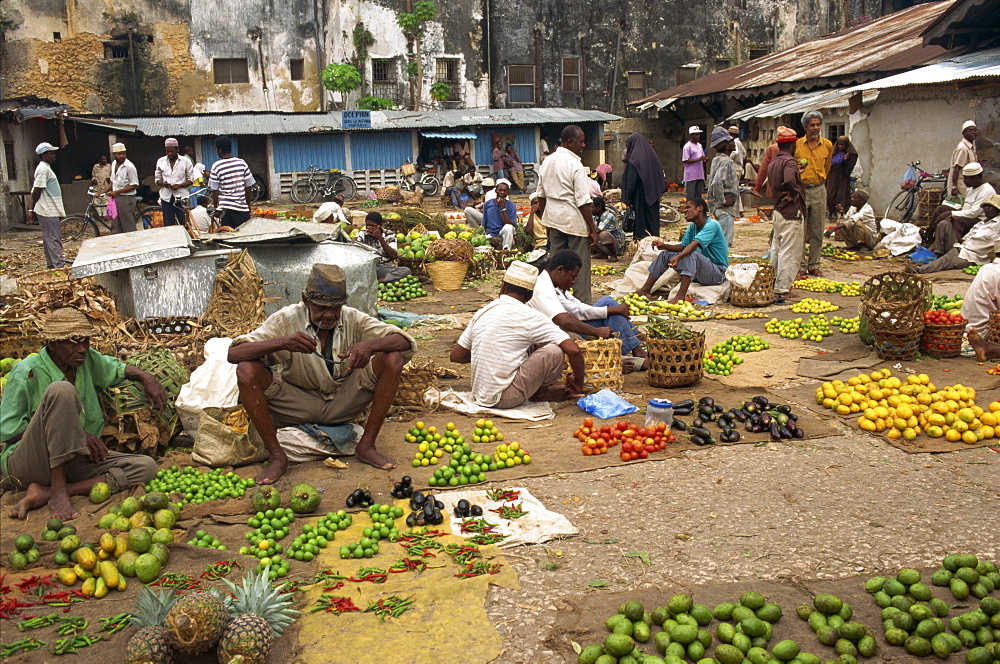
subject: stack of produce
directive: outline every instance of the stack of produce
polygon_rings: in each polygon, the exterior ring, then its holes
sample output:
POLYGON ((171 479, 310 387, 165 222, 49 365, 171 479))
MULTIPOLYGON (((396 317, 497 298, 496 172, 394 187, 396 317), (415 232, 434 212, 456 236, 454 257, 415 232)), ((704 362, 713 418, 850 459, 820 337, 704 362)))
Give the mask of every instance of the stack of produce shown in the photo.
POLYGON ((798 338, 803 340, 819 342, 825 337, 832 335, 829 322, 824 314, 812 315, 807 321, 801 318, 783 321, 773 318, 766 323, 765 330, 770 333, 777 334, 782 337, 792 339, 798 338))
POLYGON ((737 352, 753 352, 770 349, 769 343, 765 340, 753 335, 736 335, 723 342, 717 344, 704 356, 703 361, 706 373, 721 375, 727 375, 731 374, 733 366, 743 364, 743 359, 737 355, 737 352))
POLYGON ((419 297, 423 297, 427 295, 426 291, 418 278, 412 275, 408 275, 402 279, 389 283, 378 283, 378 298, 387 302, 403 302, 412 300, 419 297))
POLYGON ((839 306, 827 301, 808 298, 804 299, 789 306, 792 312, 799 313, 804 313, 817 314, 835 311, 839 310, 839 306))
POLYGON ((820 277, 809 277, 794 281, 792 285, 793 287, 813 292, 839 293, 844 296, 856 296, 860 295, 860 282, 854 281, 849 283, 836 281, 820 277))
POLYGON ((203 471, 191 466, 179 467, 175 465, 168 468, 160 469, 152 481, 145 486, 146 492, 180 493, 185 496, 177 503, 182 506, 189 503, 198 504, 211 500, 230 498, 242 499, 248 487, 255 485, 253 478, 242 478, 231 472, 225 472, 220 468, 203 471))
POLYGON ((632 293, 625 295, 622 299, 622 303, 629 306, 631 316, 654 314, 689 319, 699 319, 707 317, 707 312, 696 308, 691 302, 683 301, 671 304, 665 300, 651 300, 644 296, 632 293))
POLYGON ((851 606, 835 595, 822 593, 815 596, 812 607, 801 604, 796 610, 800 618, 807 621, 811 629, 815 632, 820 643, 834 647, 835 651, 842 659, 846 656, 856 659, 858 657, 872 657, 876 649, 876 641, 869 629, 859 622, 852 620, 853 610, 851 606))

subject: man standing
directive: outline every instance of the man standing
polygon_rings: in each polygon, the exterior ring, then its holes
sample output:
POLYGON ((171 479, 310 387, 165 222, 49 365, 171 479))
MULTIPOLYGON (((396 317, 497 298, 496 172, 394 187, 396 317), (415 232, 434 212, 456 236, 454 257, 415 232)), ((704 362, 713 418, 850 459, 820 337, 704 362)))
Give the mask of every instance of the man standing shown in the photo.
POLYGON ((235 229, 250 218, 250 206, 252 198, 251 186, 256 182, 246 162, 232 155, 232 140, 224 136, 215 138, 215 145, 219 160, 212 165, 209 180, 209 187, 212 191, 213 203, 216 209, 215 215, 220 225, 235 229))
POLYGON ((496 189, 496 198, 485 201, 483 209, 483 225, 487 239, 499 238, 502 250, 510 250, 513 246, 517 217, 516 205, 508 198, 509 192, 509 185, 504 181, 497 184, 496 189))
POLYGON ((728 132, 733 140, 734 144, 734 149, 731 158, 737 166, 739 177, 743 178, 744 166, 747 162, 747 152, 739 136, 739 126, 733 125, 728 128, 728 132))
POLYGON ((139 185, 137 170, 131 161, 127 159, 127 153, 125 145, 119 142, 112 145, 112 152, 114 159, 111 182, 106 193, 116 201, 117 216, 112 223, 111 230, 112 234, 136 231, 136 191, 139 185))
POLYGON ((109 451, 99 437, 106 426, 97 394, 127 378, 141 383, 149 404, 160 411, 166 406, 166 394, 155 377, 114 357, 104 355, 89 347, 95 330, 85 315, 75 308, 62 308, 52 312, 43 322, 42 337, 46 343, 37 353, 17 364, 9 375, 0 408, 0 439, 3 443, 0 466, 4 486, 27 489, 27 493, 10 513, 11 518, 24 519, 28 511, 48 505, 54 518, 71 519, 79 515, 70 502, 70 496, 88 493, 94 484, 105 481, 114 493, 150 481, 156 473, 156 463, 150 456, 109 451))
MULTIPOLYGON (((774 198, 774 210, 772 214, 773 230, 770 251, 770 259, 776 270, 775 285, 776 303, 783 303, 788 296, 802 257, 804 234, 803 220, 806 196, 801 179, 798 163, 794 156, 797 145, 796 131, 784 126, 778 126, 777 133, 778 154, 771 161, 767 170, 767 179, 774 198)), ((816 208, 825 210, 825 199, 824 195, 816 208)))
POLYGON ((801 182, 805 189, 805 241, 808 245, 808 258, 804 253, 801 259, 800 273, 819 277, 823 276, 820 267, 824 228, 827 209, 827 196, 825 183, 832 163, 833 143, 820 135, 823 121, 822 114, 817 111, 808 111, 803 114, 801 122, 806 134, 797 141, 794 155, 804 166, 801 175, 801 182))
POLYGON ((597 243, 597 230, 592 214, 592 199, 589 193, 591 181, 581 160, 586 144, 584 131, 578 125, 569 125, 561 132, 560 147, 546 159, 539 171, 539 214, 543 215, 549 232, 550 249, 553 253, 562 249, 570 249, 580 257, 583 266, 575 284, 574 291, 581 301, 588 304, 592 303, 591 288, 591 246, 597 243))
POLYGON ((766 149, 756 173, 755 183, 751 190, 752 194, 758 198, 763 197, 762 190, 766 182, 768 187, 764 193, 770 198, 772 195, 772 190, 769 182, 767 182, 767 171, 770 163, 778 153, 778 147, 777 143, 772 143, 766 149))
MULTIPOLYGON (((538 275, 537 268, 520 261, 513 261, 505 273, 498 298, 478 311, 451 350, 450 361, 471 365, 472 398, 481 406, 505 409, 514 408, 528 401, 562 401, 583 393, 585 369, 582 353, 575 342, 544 315, 525 305, 532 297, 538 275), (567 385, 560 382, 564 364, 564 356, 568 357, 573 376, 567 385)), ((549 157, 555 159, 559 150, 549 157)))
POLYGON ((65 267, 61 235, 60 220, 66 216, 63 204, 60 184, 51 166, 55 161, 57 148, 47 142, 42 142, 37 146, 35 151, 40 160, 35 172, 27 217, 29 222, 38 224, 42 232, 44 252, 48 269, 65 267))
POLYGON ((378 211, 372 211, 367 214, 365 222, 365 228, 356 235, 355 242, 366 245, 374 250, 378 258, 376 265, 377 281, 385 283, 390 283, 401 279, 411 274, 411 269, 393 264, 398 258, 398 245, 395 233, 383 227, 383 217, 378 211))
POLYGON ((542 133, 538 146, 538 162, 539 166, 543 163, 545 159, 550 153, 550 148, 549 144, 550 138, 548 133, 542 133))
POLYGON ((276 428, 309 423, 328 425, 350 422, 370 406, 370 412, 355 451, 358 460, 383 470, 395 468, 394 460, 376 451, 376 440, 398 389, 403 365, 416 353, 416 343, 408 333, 347 306, 347 283, 344 271, 337 265, 315 264, 302 291, 302 302, 284 307, 267 318, 259 328, 234 340, 228 352, 228 362, 235 364, 241 402, 268 450, 269 464, 256 478, 257 483, 274 484, 287 470, 288 458, 277 439, 276 428))
POLYGON ((728 246, 732 246, 734 234, 739 190, 739 181, 736 164, 730 156, 735 149, 735 142, 727 130, 720 126, 713 130, 710 145, 718 151, 711 165, 708 182, 708 201, 711 213, 721 226, 728 246))
POLYGON ((702 134, 701 128, 697 126, 690 126, 689 131, 689 140, 684 146, 682 153, 682 162, 684 166, 684 179, 685 195, 687 200, 704 197, 705 189, 705 176, 704 163, 708 161, 704 150, 700 142, 702 134))
POLYGON ((174 138, 166 138, 165 143, 166 155, 158 159, 155 169, 155 184, 160 187, 159 195, 163 218, 164 227, 185 223, 181 213, 174 204, 176 199, 177 191, 188 187, 194 182, 194 167, 190 159, 180 157, 178 140, 174 138))
POLYGON ((951 158, 952 166, 949 172, 949 191, 951 196, 966 196, 966 187, 961 176, 962 169, 970 163, 979 161, 977 154, 975 143, 978 134, 978 130, 974 121, 970 120, 964 123, 962 127, 962 138, 956 147, 951 158))
MULTIPOLYGON (((110 183, 112 168, 107 156, 103 154, 99 156, 99 162, 92 167, 92 183, 94 191, 98 194, 105 191, 110 183)), ((106 205, 106 197, 100 194, 98 202, 102 205, 106 205)))

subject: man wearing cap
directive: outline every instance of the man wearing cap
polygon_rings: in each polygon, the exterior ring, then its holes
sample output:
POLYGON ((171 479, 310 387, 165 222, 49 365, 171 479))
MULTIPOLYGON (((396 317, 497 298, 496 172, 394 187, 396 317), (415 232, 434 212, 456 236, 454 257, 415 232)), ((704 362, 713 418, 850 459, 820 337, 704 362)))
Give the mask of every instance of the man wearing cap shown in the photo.
POLYGON ((351 223, 346 216, 343 208, 344 200, 341 195, 335 194, 330 201, 322 203, 311 218, 314 223, 341 223, 350 226, 351 223))
POLYGON ((155 184, 160 187, 159 194, 164 226, 170 226, 184 223, 183 213, 174 205, 178 190, 183 190, 189 187, 194 181, 194 165, 190 159, 180 157, 178 140, 174 138, 166 138, 165 143, 166 155, 157 160, 155 170, 155 184))
POLYGON ((851 194, 851 206, 845 213, 842 205, 838 204, 836 208, 838 212, 844 216, 840 222, 824 232, 825 237, 831 237, 838 231, 842 231, 847 249, 852 251, 862 249, 873 250, 879 241, 878 226, 872 206, 868 203, 869 195, 866 191, 859 189, 851 194))
POLYGON ((804 241, 806 250, 801 258, 800 275, 823 276, 820 269, 824 227, 827 217, 827 205, 826 180, 830 171, 834 149, 831 141, 821 136, 823 117, 819 111, 808 111, 802 115, 801 122, 806 135, 797 140, 794 157, 803 165, 801 173, 801 182, 805 192, 805 234, 804 241))
POLYGON ((959 244, 952 224, 944 223, 938 225, 934 242, 929 248, 939 256, 936 260, 923 265, 907 266, 906 271, 923 274, 946 270, 961 269, 974 265, 985 265, 989 260, 989 254, 994 251, 995 246, 1000 240, 1000 195, 994 194, 980 205, 984 220, 976 223, 965 235, 959 244))
POLYGON ((127 153, 126 146, 120 142, 114 144, 111 149, 114 158, 111 181, 106 193, 115 200, 117 211, 117 216, 112 223, 111 230, 113 234, 136 231, 136 191, 139 185, 137 170, 131 161, 127 159, 127 153))
POLYGON ((961 176, 963 168, 968 164, 979 161, 975 144, 978 133, 977 127, 974 121, 969 120, 962 124, 962 138, 957 145, 951 158, 952 164, 948 179, 950 196, 965 196, 967 188, 961 176))
POLYGON ((798 140, 795 131, 788 127, 779 126, 776 132, 778 152, 768 165, 767 180, 774 199, 774 210, 772 214, 773 229, 770 250, 770 260, 776 271, 774 288, 778 303, 782 303, 787 299, 802 258, 805 228, 803 222, 805 207, 805 195, 798 162, 794 156, 798 140))
POLYGON ((987 360, 1000 358, 1000 340, 992 339, 993 343, 987 342, 983 337, 989 330, 991 317, 995 312, 1000 311, 1000 256, 990 263, 983 265, 975 277, 964 297, 961 313, 968 321, 966 328, 968 340, 974 351, 977 361, 982 362, 987 360))
POLYGON ((539 212, 538 191, 529 194, 530 208, 529 213, 525 221, 525 230, 528 235, 532 237, 532 241, 533 249, 540 249, 548 246, 548 237, 546 228, 539 212))
POLYGON ((358 460, 387 471, 395 467, 394 460, 376 451, 375 442, 397 392, 403 366, 416 352, 416 342, 408 333, 346 305, 348 298, 345 272, 337 265, 314 264, 302 293, 302 302, 284 307, 267 318, 259 328, 234 340, 228 354, 229 361, 235 365, 241 401, 268 451, 270 465, 255 477, 258 483, 273 484, 287 470, 288 458, 278 442, 275 429, 305 423, 328 425, 350 422, 370 406, 370 412, 355 451, 358 460))
POLYGON ((704 163, 708 161, 701 143, 702 131, 699 126, 692 126, 688 128, 689 140, 683 147, 682 156, 684 183, 686 199, 701 198, 705 192, 705 178, 704 163))
POLYGON ((525 305, 532 297, 538 273, 536 268, 521 261, 514 261, 505 273, 498 298, 479 310, 451 350, 450 361, 458 363, 471 363, 472 398, 481 406, 505 409, 514 408, 528 401, 561 401, 583 393, 585 368, 581 351, 575 342, 544 315, 525 305), (573 376, 567 385, 561 382, 564 356, 568 357, 573 376))
POLYGON ((730 156, 735 149, 735 142, 729 132, 719 125, 713 129, 710 145, 718 151, 711 164, 708 182, 707 198, 712 216, 716 219, 723 230, 727 246, 732 246, 735 228, 735 217, 737 213, 739 190, 739 179, 736 165, 730 156))
POLYGON ((580 257, 583 265, 574 287, 576 296, 584 303, 591 303, 591 247, 597 244, 598 234, 592 211, 591 180, 581 158, 586 146, 585 132, 578 125, 569 125, 561 132, 559 148, 540 166, 538 187, 539 199, 539 213, 544 215, 548 232, 551 250, 571 249, 580 257))
POLYGON ((4 442, 0 456, 0 469, 4 486, 18 490, 27 487, 27 493, 9 514, 13 518, 24 519, 28 512, 48 504, 53 517, 65 520, 78 516, 69 496, 87 494, 95 483, 106 482, 114 493, 150 481, 156 473, 156 463, 150 456, 109 451, 99 437, 105 424, 97 393, 126 379, 140 381, 149 404, 161 411, 166 405, 166 394, 156 378, 148 373, 90 348, 90 342, 96 331, 85 315, 74 307, 54 310, 43 322, 42 337, 46 343, 37 353, 17 363, 9 374, 0 407, 0 441, 4 442))
POLYGON ((377 210, 367 213, 365 229, 357 233, 355 241, 372 249, 378 257, 376 267, 377 278, 379 282, 389 283, 400 280, 412 273, 408 267, 396 266, 392 263, 398 259, 398 255, 396 234, 390 230, 383 227, 383 217, 377 210))
POLYGON ((935 212, 929 225, 929 231, 936 236, 940 225, 949 223, 953 226, 955 238, 960 241, 974 225, 984 219, 984 215, 981 209, 981 204, 996 193, 992 185, 984 180, 983 167, 977 162, 972 162, 962 167, 962 179, 966 189, 964 201, 961 209, 956 210, 946 205, 939 206, 935 212))
POLYGON ((219 158, 211 167, 209 178, 209 187, 212 191, 213 201, 216 210, 214 215, 218 221, 219 225, 235 229, 251 218, 250 207, 252 200, 252 187, 255 181, 246 162, 232 154, 232 138, 221 136, 215 139, 216 152, 219 158))
POLYGON ((28 221, 39 225, 43 238, 43 249, 48 269, 65 267, 60 224, 61 219, 66 216, 63 204, 60 184, 52 168, 58 148, 47 142, 42 142, 34 150, 39 157, 39 162, 34 174, 34 179, 27 212, 28 221))

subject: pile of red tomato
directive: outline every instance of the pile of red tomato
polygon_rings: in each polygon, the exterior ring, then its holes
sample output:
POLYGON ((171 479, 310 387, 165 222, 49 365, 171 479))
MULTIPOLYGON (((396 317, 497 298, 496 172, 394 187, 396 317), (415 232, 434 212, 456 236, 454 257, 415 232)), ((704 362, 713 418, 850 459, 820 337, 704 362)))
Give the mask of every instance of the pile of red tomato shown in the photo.
POLYGON ((621 445, 620 457, 625 461, 647 458, 650 453, 665 449, 666 444, 677 441, 662 422, 648 428, 639 428, 623 419, 613 425, 596 426, 591 418, 586 418, 573 434, 582 444, 582 454, 586 456, 606 454, 609 448, 621 445))
POLYGON ((943 309, 925 311, 923 315, 924 324, 937 325, 947 325, 962 324, 966 323, 966 319, 959 313, 952 313, 943 309))

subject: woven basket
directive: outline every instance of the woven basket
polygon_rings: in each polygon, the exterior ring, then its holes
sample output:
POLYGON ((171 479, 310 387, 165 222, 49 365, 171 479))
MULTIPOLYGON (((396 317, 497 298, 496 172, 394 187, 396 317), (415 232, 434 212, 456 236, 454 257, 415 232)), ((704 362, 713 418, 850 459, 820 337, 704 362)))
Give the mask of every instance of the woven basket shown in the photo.
POLYGON ((874 331, 874 344, 878 357, 887 360, 900 360, 907 361, 915 358, 920 348, 922 329, 901 331, 881 330, 874 331))
POLYGON ((961 323, 945 325, 939 324, 925 324, 920 338, 920 352, 926 355, 940 358, 960 356, 965 330, 965 323, 961 323))
POLYGON ((774 301, 774 286, 776 271, 774 267, 769 264, 758 264, 758 269, 753 281, 747 289, 740 288, 732 283, 728 300, 733 306, 742 307, 761 307, 771 305, 774 301))
POLYGON ((460 289, 468 271, 469 265, 469 261, 437 261, 426 263, 426 269, 429 276, 433 282, 436 289, 440 291, 452 291, 460 289))
POLYGON ((398 202, 401 198, 399 187, 390 185, 382 188, 377 187, 373 189, 374 192, 378 201, 389 202, 398 202))
POLYGON ((1000 344, 1000 311, 991 313, 989 325, 986 332, 986 339, 989 343, 1000 344))
POLYGON ((406 205, 421 205, 424 198, 424 193, 423 189, 419 188, 413 191, 405 192, 401 192, 401 202, 406 205))
MULTIPOLYGON (((589 394, 606 388, 614 390, 622 387, 624 382, 621 351, 622 347, 621 340, 616 338, 609 339, 577 340, 576 342, 582 353, 585 371, 584 386, 584 392, 589 394)), ((572 372, 568 360, 564 358, 564 368, 562 379, 565 384, 568 380, 572 372)))
POLYGON ((414 175, 416 172, 416 165, 412 163, 405 163, 399 168, 403 175, 414 175))
POLYGON ((889 332, 908 332, 919 331, 923 326, 922 317, 929 291, 928 282, 918 275, 900 272, 892 272, 873 276, 861 286, 861 302, 860 309, 873 333, 883 330, 889 332))
POLYGON ((406 258, 400 257, 396 259, 396 264, 401 267, 409 268, 412 274, 417 275, 426 275, 426 266, 424 258, 406 258))
POLYGON ((648 339, 647 344, 649 369, 646 373, 649 386, 663 388, 683 387, 695 383, 701 379, 703 372, 703 357, 705 341, 705 332, 699 332, 694 338, 681 340, 661 339, 648 339))
POLYGON ((603 192, 603 197, 607 203, 618 203, 621 199, 621 191, 620 187, 615 189, 608 189, 603 192))
POLYGON ((19 290, 24 290, 33 286, 43 285, 49 287, 53 286, 57 284, 71 281, 73 277, 70 267, 47 269, 27 274, 16 278, 16 284, 19 290))
POLYGON ((207 340, 220 334, 216 328, 206 323, 203 319, 179 317, 159 317, 140 320, 128 319, 112 328, 103 329, 99 336, 94 339, 93 346, 99 352, 131 362, 130 358, 137 353, 144 353, 153 348, 166 349, 186 371, 191 372, 204 361, 204 345, 207 340))
POLYGON ((274 300, 266 296, 265 289, 266 284, 258 274, 254 263, 247 250, 237 253, 233 253, 224 267, 217 273, 211 296, 203 317, 218 326, 228 336, 233 338, 256 329, 265 319, 265 303, 274 300))
POLYGON ((8 358, 23 359, 29 355, 38 352, 44 343, 42 339, 36 322, 32 319, 19 321, 3 320, 0 324, 0 358, 8 358))

